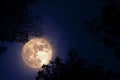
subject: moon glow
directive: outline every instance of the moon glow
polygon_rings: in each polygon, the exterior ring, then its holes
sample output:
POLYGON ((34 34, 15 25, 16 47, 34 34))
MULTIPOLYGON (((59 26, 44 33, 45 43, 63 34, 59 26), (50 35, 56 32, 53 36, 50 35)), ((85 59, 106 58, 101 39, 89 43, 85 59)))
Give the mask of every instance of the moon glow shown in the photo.
POLYGON ((41 68, 43 64, 48 64, 52 58, 52 48, 48 41, 42 38, 34 38, 29 41, 23 46, 22 55, 24 61, 29 67, 36 68, 41 68))

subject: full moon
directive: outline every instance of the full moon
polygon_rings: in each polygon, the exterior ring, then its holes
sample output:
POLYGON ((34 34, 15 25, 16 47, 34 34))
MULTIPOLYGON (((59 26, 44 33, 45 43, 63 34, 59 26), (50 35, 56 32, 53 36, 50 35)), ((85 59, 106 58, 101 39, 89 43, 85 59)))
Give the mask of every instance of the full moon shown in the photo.
POLYGON ((46 40, 42 38, 34 38, 30 40, 23 46, 22 55, 22 57, 24 61, 29 67, 36 68, 41 68, 43 64, 47 64, 45 65, 49 64, 49 63, 52 58, 52 48, 49 42, 46 40))

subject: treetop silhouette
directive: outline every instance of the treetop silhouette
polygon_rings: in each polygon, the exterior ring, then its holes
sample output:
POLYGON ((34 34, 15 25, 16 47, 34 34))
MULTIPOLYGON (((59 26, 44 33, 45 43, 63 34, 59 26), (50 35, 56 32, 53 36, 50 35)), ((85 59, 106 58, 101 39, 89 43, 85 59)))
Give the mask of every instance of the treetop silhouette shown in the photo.
POLYGON ((109 46, 108 47, 113 49, 115 52, 117 58, 120 58, 120 2, 116 0, 107 0, 107 4, 106 2, 103 6, 102 4, 101 11, 101 16, 96 18, 92 21, 90 21, 86 20, 86 25, 89 31, 97 37, 99 38, 99 40, 103 42, 105 46, 109 46))
POLYGON ((1 0, 0 3, 0 51, 1 49, 0 53, 3 53, 5 50, 5 46, 3 46, 4 42, 19 42, 26 43, 24 42, 28 41, 29 36, 34 36, 41 37, 43 34, 43 32, 41 28, 39 27, 41 23, 41 17, 37 16, 33 17, 29 15, 29 11, 28 10, 29 6, 36 2, 38 0, 11 0, 13 1, 9 0, 1 0))
POLYGON ((78 56, 75 56, 73 59, 73 56, 69 56, 69 55, 73 54, 71 55, 78 55, 77 50, 73 51, 74 50, 71 50, 68 55, 68 57, 69 57, 67 61, 66 62, 62 62, 62 60, 58 57, 53 61, 49 62, 51 63, 47 65, 43 65, 42 70, 38 71, 38 73, 36 77, 36 80, 118 80, 120 79, 119 75, 120 77, 120 74, 118 73, 116 73, 110 70, 106 71, 105 71, 103 67, 104 67, 103 64, 104 60, 100 59, 97 62, 97 64, 93 65, 82 59, 78 56))

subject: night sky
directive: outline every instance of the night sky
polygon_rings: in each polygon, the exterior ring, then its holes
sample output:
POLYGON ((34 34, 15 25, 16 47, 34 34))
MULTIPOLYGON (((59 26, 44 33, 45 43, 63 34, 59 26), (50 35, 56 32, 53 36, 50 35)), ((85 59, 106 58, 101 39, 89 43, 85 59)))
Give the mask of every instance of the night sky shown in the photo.
MULTIPOLYGON (((40 0, 42 1, 39 0, 29 8, 30 14, 32 16, 41 16, 43 21, 41 25, 40 26, 46 34, 42 36, 50 42, 53 48, 54 52, 54 57, 58 56, 64 60, 66 59, 66 56, 68 52, 71 48, 76 48, 78 51, 81 58, 85 58, 89 62, 93 64, 95 64, 95 62, 98 58, 102 58, 106 61, 105 65, 105 69, 111 69, 114 71, 120 71, 119 66, 120 68, 120 62, 116 60, 115 56, 113 52, 113 51, 106 47, 104 47, 103 43, 98 40, 90 33, 88 31, 85 25, 84 20, 88 19, 91 20, 97 16, 101 15, 100 14, 100 8, 99 8, 101 3, 99 1, 95 0, 40 0)), ((33 70, 35 69, 30 68, 23 62, 21 54, 23 45, 22 43, 8 43, 6 44, 8 48, 8 49, 5 54, 1 55, 0 62, 0 72, 1 70, 2 74, 0 74, 0 79, 3 80, 34 80, 38 70, 33 70)))

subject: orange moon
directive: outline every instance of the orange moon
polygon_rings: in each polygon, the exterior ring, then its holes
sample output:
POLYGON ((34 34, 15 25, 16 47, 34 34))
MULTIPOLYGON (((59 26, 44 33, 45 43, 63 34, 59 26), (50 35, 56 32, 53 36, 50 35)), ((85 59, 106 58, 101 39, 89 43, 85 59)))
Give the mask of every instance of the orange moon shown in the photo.
POLYGON ((41 68, 43 64, 49 64, 49 63, 52 58, 52 48, 49 42, 46 40, 42 38, 34 38, 30 40, 23 46, 22 53, 22 57, 24 61, 29 67, 36 68, 41 68))

